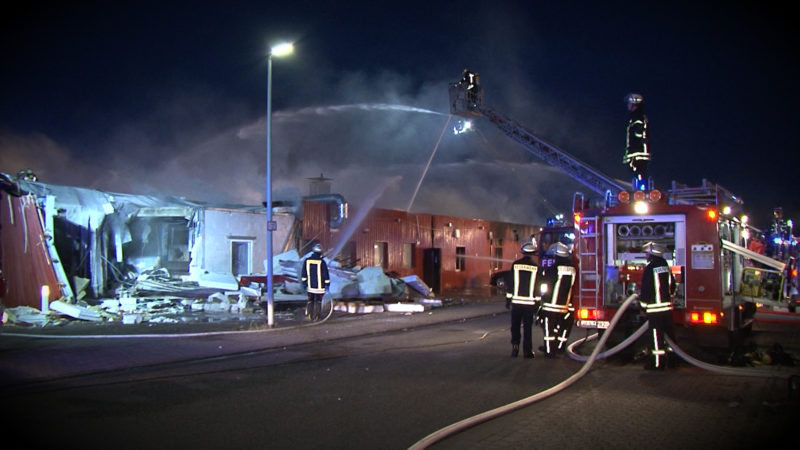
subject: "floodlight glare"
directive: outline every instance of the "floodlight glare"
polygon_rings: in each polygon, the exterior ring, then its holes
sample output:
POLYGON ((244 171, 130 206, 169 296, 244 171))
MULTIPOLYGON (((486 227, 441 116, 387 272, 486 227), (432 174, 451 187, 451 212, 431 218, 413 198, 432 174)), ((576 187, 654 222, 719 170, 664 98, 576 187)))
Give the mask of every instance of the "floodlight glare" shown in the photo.
POLYGON ((293 47, 293 43, 281 43, 271 48, 270 55, 278 57, 286 56, 293 53, 294 49, 293 47))

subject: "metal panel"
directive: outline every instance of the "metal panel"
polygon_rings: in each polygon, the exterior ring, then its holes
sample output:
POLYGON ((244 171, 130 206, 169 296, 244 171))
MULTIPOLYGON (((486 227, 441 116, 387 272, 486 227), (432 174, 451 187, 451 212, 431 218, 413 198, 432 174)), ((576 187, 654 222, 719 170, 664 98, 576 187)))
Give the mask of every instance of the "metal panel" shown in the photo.
POLYGON ((492 272, 493 251, 498 247, 502 247, 503 259, 501 267, 509 267, 511 262, 520 256, 519 248, 538 230, 538 226, 485 221, 486 220, 438 215, 408 213, 404 211, 375 208, 365 212, 351 205, 349 217, 339 229, 331 230, 328 225, 329 219, 325 204, 306 200, 303 204, 302 237, 303 242, 319 240, 327 250, 336 247, 345 248, 344 241, 354 242, 356 259, 352 263, 361 267, 375 265, 373 249, 376 242, 387 242, 388 261, 384 270, 400 276, 415 275, 423 278, 423 251, 435 248, 441 250, 441 290, 454 290, 475 288, 488 286, 492 272), (403 244, 415 244, 414 267, 403 267, 403 244), (465 270, 456 270, 456 250, 459 246, 464 248, 465 270))
POLYGON ((0 192, 0 249, 2 249, 2 269, 6 284, 6 294, 1 300, 6 307, 26 306, 41 308, 41 286, 48 285, 50 292, 49 300, 58 300, 61 296, 61 291, 57 276, 52 265, 45 240, 52 238, 45 235, 34 196, 14 197, 5 192, 0 192))

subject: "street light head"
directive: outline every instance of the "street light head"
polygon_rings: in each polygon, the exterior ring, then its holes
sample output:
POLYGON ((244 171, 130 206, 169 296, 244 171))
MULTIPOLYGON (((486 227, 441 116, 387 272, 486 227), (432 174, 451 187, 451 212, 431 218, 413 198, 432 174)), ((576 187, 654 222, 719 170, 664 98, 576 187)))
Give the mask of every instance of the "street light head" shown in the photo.
POLYGON ((274 46, 270 49, 270 56, 282 57, 290 54, 294 52, 293 43, 282 43, 274 46))

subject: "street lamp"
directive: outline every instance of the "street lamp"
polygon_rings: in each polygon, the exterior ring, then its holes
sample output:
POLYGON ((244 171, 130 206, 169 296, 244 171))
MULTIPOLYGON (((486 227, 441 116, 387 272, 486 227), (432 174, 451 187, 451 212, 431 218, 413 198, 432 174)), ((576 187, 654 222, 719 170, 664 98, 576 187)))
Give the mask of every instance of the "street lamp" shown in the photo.
POLYGON ((273 263, 273 250, 272 241, 273 231, 277 230, 277 225, 272 219, 272 190, 271 167, 271 97, 272 75, 272 57, 282 57, 293 53, 293 43, 281 43, 271 48, 268 56, 267 65, 267 86, 266 109, 266 200, 265 204, 266 208, 267 233, 266 246, 266 285, 267 307, 267 326, 274 327, 273 263))

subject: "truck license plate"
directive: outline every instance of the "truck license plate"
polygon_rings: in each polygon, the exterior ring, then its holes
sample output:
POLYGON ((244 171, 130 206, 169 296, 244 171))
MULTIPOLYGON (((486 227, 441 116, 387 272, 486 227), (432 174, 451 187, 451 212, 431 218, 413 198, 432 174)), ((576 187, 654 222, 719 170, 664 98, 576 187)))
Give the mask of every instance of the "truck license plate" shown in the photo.
POLYGON ((579 327, 587 328, 591 328, 606 329, 609 327, 610 323, 609 321, 584 320, 580 320, 578 324, 579 327))

